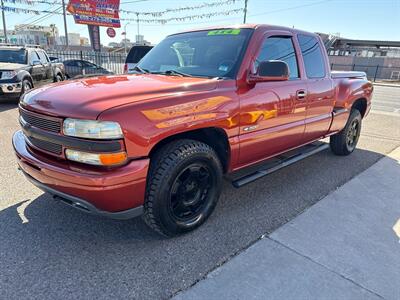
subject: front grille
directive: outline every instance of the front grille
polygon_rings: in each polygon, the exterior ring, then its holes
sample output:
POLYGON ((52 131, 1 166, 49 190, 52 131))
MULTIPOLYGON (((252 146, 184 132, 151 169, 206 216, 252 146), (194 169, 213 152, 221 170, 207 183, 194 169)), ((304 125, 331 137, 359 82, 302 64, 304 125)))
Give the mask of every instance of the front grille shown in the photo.
POLYGON ((21 109, 20 114, 24 121, 34 127, 47 131, 58 133, 61 131, 61 121, 51 119, 44 117, 39 116, 36 114, 32 114, 25 111, 21 109))
POLYGON ((61 145, 46 141, 37 139, 32 137, 28 137, 30 138, 27 138, 28 142, 29 143, 33 146, 40 149, 57 155, 61 155, 62 151, 62 147, 61 145))

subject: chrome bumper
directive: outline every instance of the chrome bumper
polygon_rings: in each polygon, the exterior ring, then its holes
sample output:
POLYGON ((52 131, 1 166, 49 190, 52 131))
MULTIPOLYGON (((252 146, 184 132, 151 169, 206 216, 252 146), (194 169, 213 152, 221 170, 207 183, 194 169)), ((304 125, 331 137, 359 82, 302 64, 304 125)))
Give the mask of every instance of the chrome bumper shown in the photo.
POLYGON ((20 93, 22 90, 22 83, 18 82, 20 83, 4 83, 0 84, 0 88, 4 94, 11 94, 20 93))

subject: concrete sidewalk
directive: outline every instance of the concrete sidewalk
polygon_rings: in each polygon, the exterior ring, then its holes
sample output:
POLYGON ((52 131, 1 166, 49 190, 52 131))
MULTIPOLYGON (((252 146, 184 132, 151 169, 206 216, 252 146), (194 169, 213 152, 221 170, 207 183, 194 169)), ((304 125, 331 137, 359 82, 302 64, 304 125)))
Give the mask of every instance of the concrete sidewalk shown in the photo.
POLYGON ((400 299, 400 147, 390 154, 291 221, 212 272, 204 279, 188 290, 178 294, 174 299, 361 299, 400 299))

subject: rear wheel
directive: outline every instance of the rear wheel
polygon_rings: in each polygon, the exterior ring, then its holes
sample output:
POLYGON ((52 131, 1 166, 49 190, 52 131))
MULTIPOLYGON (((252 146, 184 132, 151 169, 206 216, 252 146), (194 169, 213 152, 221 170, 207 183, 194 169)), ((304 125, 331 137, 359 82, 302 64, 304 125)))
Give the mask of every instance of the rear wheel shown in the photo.
POLYGON ((330 146, 333 153, 337 155, 348 155, 352 153, 355 149, 358 142, 361 130, 362 118, 360 112, 356 109, 352 109, 351 113, 344 129, 340 132, 330 137, 330 146))
POLYGON ((149 172, 147 186, 144 208, 145 208, 144 220, 150 227, 159 233, 166 236, 175 236, 193 230, 202 224, 212 213, 217 203, 221 191, 222 179, 222 166, 214 150, 206 144, 192 140, 180 140, 169 144, 163 147, 155 156, 152 160, 149 172))

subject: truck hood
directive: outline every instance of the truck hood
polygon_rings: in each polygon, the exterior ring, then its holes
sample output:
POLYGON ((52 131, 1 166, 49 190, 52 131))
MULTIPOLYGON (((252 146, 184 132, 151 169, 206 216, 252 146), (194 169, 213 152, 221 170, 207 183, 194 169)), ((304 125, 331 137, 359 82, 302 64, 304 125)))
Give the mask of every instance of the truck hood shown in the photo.
POLYGON ((0 71, 7 70, 16 70, 27 67, 28 66, 24 64, 12 63, 0 62, 0 71))
POLYGON ((217 80, 213 79, 202 78, 170 76, 150 74, 132 74, 134 75, 105 76, 88 78, 58 83, 35 89, 28 93, 21 101, 21 105, 28 109, 54 116, 63 117, 69 117, 89 119, 96 119, 99 114, 104 111, 111 108, 130 103, 171 96, 211 90, 216 88, 217 80))

